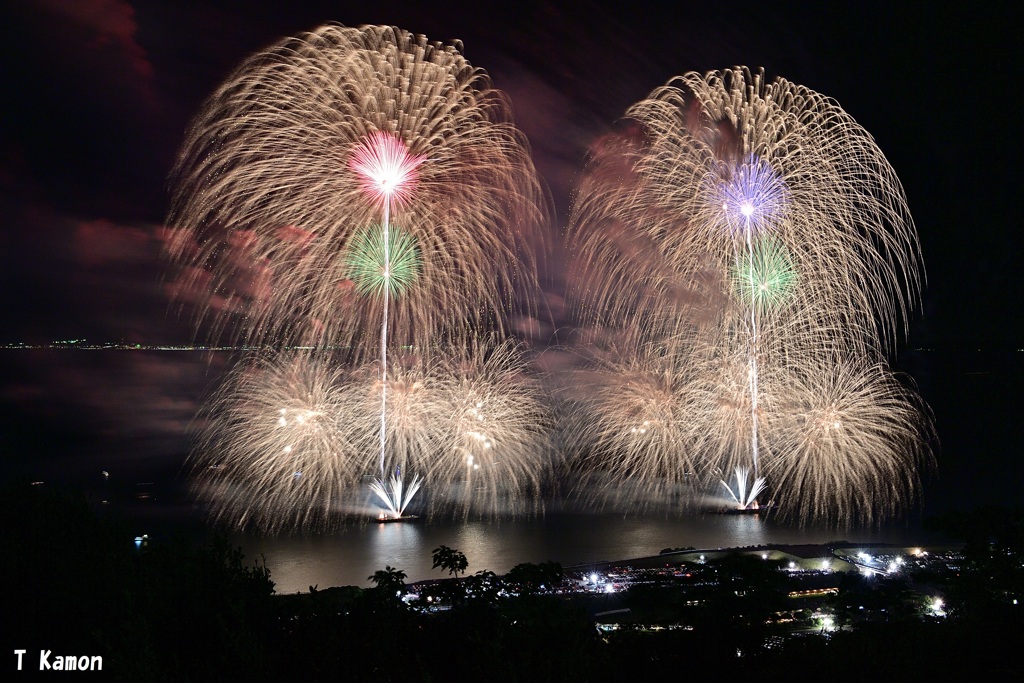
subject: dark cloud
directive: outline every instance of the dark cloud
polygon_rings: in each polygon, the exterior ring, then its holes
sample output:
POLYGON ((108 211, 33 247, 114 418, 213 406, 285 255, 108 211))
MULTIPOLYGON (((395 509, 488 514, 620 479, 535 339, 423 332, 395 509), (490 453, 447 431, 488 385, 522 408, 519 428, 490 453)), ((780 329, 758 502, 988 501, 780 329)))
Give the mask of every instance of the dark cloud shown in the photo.
POLYGON ((0 20, 6 25, 6 38, 0 45, 0 90, 6 104, 0 114, 0 164, 15 165, 19 184, 31 182, 47 202, 65 212, 158 220, 163 200, 163 179, 173 146, 160 143, 166 123, 154 67, 138 39, 138 26, 132 4, 115 0, 84 0, 76 3, 53 0, 16 1, 0 10, 0 20))
POLYGON ((162 227, 144 223, 127 224, 100 217, 81 218, 64 214, 45 204, 35 202, 13 207, 6 217, 7 229, 0 233, 0 299, 7 313, 0 328, 0 343, 30 342, 35 343, 83 337, 97 343, 123 341, 152 344, 187 338, 186 330, 177 330, 167 315, 169 305, 163 290, 162 227))
POLYGON ((227 353, 108 350, 39 350, 0 350, 3 363, 0 367, 0 444, 11 457, 0 463, 0 476, 27 465, 38 476, 71 477, 104 469, 139 478, 177 474, 188 450, 189 428, 200 402, 230 358, 227 353))
POLYGON ((64 52, 64 66, 87 72, 92 83, 101 85, 104 91, 127 90, 129 95, 140 97, 147 106, 156 107, 157 101, 154 85, 154 69, 144 49, 137 40, 138 26, 132 4, 121 0, 76 0, 70 3, 59 0, 33 0, 29 4, 41 11, 49 19, 46 23, 50 39, 47 43, 47 50, 64 52))
POLYGON ((142 262, 150 265, 152 261, 152 246, 155 242, 153 231, 131 226, 120 226, 104 218, 80 221, 75 228, 73 252, 83 267, 93 269, 111 266, 115 267, 126 263, 135 264, 142 262))

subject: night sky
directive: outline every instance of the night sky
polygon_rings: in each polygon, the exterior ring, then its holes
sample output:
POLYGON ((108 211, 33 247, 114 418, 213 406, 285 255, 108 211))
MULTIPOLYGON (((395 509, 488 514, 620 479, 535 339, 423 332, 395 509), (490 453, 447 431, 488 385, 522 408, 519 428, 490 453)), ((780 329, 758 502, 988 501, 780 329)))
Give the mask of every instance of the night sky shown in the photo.
MULTIPOLYGON (((165 264, 160 255, 168 201, 167 176, 189 121, 209 94, 245 56, 280 39, 332 20, 346 25, 389 24, 442 41, 462 40, 466 57, 508 94, 554 200, 559 229, 568 213, 572 188, 588 149, 635 102, 675 75, 745 64, 834 97, 876 139, 904 184, 920 236, 927 277, 924 303, 892 363, 912 377, 934 409, 940 442, 939 475, 926 487, 925 500, 939 508, 1011 498, 1024 480, 1018 414, 1024 335, 1016 280, 1022 253, 1016 206, 1022 154, 1019 25, 1009 3, 988 7, 903 3, 896 9, 865 9, 865 3, 750 4, 628 2, 611 11, 594 2, 488 4, 349 2, 130 2, 126 0, 12 0, 0 10, 0 235, 0 343, 42 343, 62 339, 159 344, 189 341, 193 330, 172 314, 164 289, 165 264)), ((63 352, 2 351, 0 357, 0 474, 52 475, 56 472, 123 468, 139 478, 177 474, 186 448, 185 430, 201 396, 213 386, 224 361, 164 353, 97 352, 96 360, 62 359, 63 352)), ((558 299, 558 262, 555 258, 550 296, 558 299)))

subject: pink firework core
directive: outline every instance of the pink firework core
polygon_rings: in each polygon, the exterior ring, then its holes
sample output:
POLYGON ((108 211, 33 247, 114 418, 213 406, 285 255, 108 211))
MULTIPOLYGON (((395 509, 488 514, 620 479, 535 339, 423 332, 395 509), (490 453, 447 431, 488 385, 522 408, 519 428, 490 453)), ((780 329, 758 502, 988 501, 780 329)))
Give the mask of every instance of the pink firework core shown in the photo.
POLYGON ((359 176, 361 188, 373 202, 382 206, 388 203, 404 204, 409 201, 419 174, 417 170, 426 157, 410 154, 403 141, 396 136, 382 132, 374 132, 357 146, 348 165, 359 176))

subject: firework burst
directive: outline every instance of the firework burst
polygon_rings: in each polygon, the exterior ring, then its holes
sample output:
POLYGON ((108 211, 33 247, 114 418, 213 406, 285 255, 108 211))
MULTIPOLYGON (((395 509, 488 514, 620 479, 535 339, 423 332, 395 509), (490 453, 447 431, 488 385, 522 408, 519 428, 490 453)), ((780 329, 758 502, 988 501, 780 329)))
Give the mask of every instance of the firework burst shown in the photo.
POLYGON ((743 308, 754 309, 759 316, 763 317, 770 309, 780 309, 794 293, 798 285, 799 277, 788 251, 784 246, 770 236, 766 236, 754 241, 750 251, 745 250, 738 255, 730 278, 733 290, 743 308))
POLYGON ((748 234, 761 235, 778 230, 785 220, 789 206, 788 192, 784 183, 765 161, 752 156, 743 163, 734 165, 723 162, 714 165, 714 171, 707 175, 706 185, 703 189, 708 195, 705 200, 710 211, 716 212, 720 202, 721 208, 720 216, 714 220, 735 235, 744 237, 748 234))
POLYGON ((649 344, 637 349, 627 341, 624 346, 590 363, 588 368, 579 372, 564 394, 569 406, 566 412, 566 443, 574 463, 572 478, 577 484, 577 493, 584 497, 594 496, 616 507, 643 508, 647 502, 677 495, 696 481, 707 465, 704 455, 696 447, 700 430, 707 428, 694 421, 699 396, 694 364, 658 345, 649 344))
POLYGON ((390 297, 396 297, 407 292, 414 284, 420 273, 419 245, 412 236, 396 226, 390 226, 385 237, 385 231, 382 226, 373 226, 368 229, 357 233, 350 242, 345 257, 348 267, 346 273, 359 294, 382 298, 386 290, 390 297))
POLYGON ((763 468, 778 490, 784 492, 782 513, 796 519, 819 519, 841 524, 861 523, 870 524, 890 517, 918 498, 921 472, 929 472, 933 463, 929 445, 935 438, 926 404, 883 365, 863 361, 827 358, 792 371, 779 410, 765 417, 766 439, 777 444, 777 456, 767 460, 763 468))
POLYGON ((191 127, 172 176, 173 200, 168 222, 173 229, 167 250, 176 266, 174 288, 181 300, 194 303, 197 320, 210 324, 212 334, 248 344, 347 347, 358 360, 373 349, 363 342, 380 316, 379 301, 364 295, 365 279, 353 279, 351 255, 372 225, 394 223, 416 247, 419 275, 387 313, 395 343, 423 346, 487 325, 502 324, 513 302, 533 313, 538 247, 544 248, 549 209, 522 135, 514 128, 506 97, 492 88, 487 75, 467 62, 456 46, 439 44, 392 27, 350 28, 330 25, 282 42, 246 60, 209 99, 191 127))
POLYGON ((201 413, 198 444, 190 460, 198 494, 209 504, 214 519, 226 525, 249 526, 267 531, 336 527, 352 514, 362 519, 375 517, 366 493, 366 482, 376 480, 369 490, 397 512, 404 511, 418 490, 430 492, 419 506, 429 514, 491 515, 533 510, 541 484, 551 468, 547 411, 537 380, 531 377, 519 348, 510 342, 473 342, 456 352, 400 356, 388 367, 385 472, 420 473, 407 481, 396 475, 387 480, 379 476, 380 403, 385 386, 374 361, 353 368, 324 353, 285 353, 239 363, 201 413))
POLYGON ((197 494, 208 503, 213 519, 223 524, 272 530, 292 528, 322 528, 330 525, 358 489, 363 468, 360 446, 337 422, 354 398, 345 372, 327 362, 307 355, 291 354, 269 358, 257 358, 237 365, 199 416, 199 439, 190 461, 197 494))
MULTIPOLYGON (((910 430, 913 421, 928 425, 927 413, 912 391, 897 392, 881 360, 919 299, 921 275, 917 236, 899 180, 870 135, 831 99, 781 79, 768 84, 762 73, 739 69, 678 77, 626 112, 632 126, 593 156, 570 220, 569 242, 580 263, 570 295, 581 322, 595 329, 630 330, 641 368, 658 364, 674 375, 663 382, 682 419, 702 425, 703 431, 679 429, 672 437, 676 454, 667 458, 668 447, 639 450, 609 441, 608 463, 632 462, 618 471, 619 478, 672 479, 664 472, 703 466, 706 474, 739 466, 773 474, 784 513, 801 519, 872 520, 891 513, 917 489, 918 468, 929 464, 928 426, 910 430), (828 393, 836 368, 877 366, 876 381, 889 392, 897 420, 875 413, 847 423, 843 449, 817 449, 811 458, 797 448, 816 422, 784 418, 796 395, 828 393), (839 483, 878 498, 871 514, 855 509, 867 499, 833 494, 839 483), (883 472, 896 479, 886 491, 872 484, 883 472), (884 455, 871 456, 877 437, 890 444, 884 455)), ((596 395, 586 402, 593 429, 609 424, 628 430, 633 420, 613 402, 602 403, 596 395)), ((624 375, 644 373, 626 363, 615 371, 624 375)))
POLYGON ((551 470, 548 410, 537 380, 528 371, 520 349, 512 342, 474 341, 457 350, 433 356, 407 358, 395 368, 389 380, 388 463, 401 464, 402 471, 419 472, 430 492, 430 511, 452 511, 460 515, 491 515, 531 510, 538 499, 541 484, 551 470))
POLYGON ((209 100, 191 127, 174 172, 169 253, 178 268, 175 290, 213 330, 243 344, 330 349, 332 357, 296 359, 289 355, 238 371, 211 404, 197 465, 207 488, 228 491, 215 512, 223 519, 265 527, 320 525, 375 468, 379 475, 371 491, 402 510, 421 483, 437 486, 433 506, 480 510, 480 490, 520 501, 545 470, 531 459, 548 457, 543 447, 521 456, 513 448, 539 445, 541 419, 525 380, 514 381, 500 369, 510 363, 521 371, 518 351, 496 342, 465 341, 499 330, 517 302, 528 315, 535 311, 537 248, 544 249, 548 207, 522 135, 512 126, 509 103, 452 45, 442 45, 391 27, 348 28, 331 24, 272 47, 244 62, 209 100), (265 431, 260 420, 268 391, 278 400, 285 384, 302 397, 305 385, 332 387, 317 412, 324 436, 315 449, 274 442, 294 437, 265 431), (495 394, 474 409, 500 422, 466 435, 461 399, 450 383, 458 379, 468 393, 488 391, 494 381, 522 402, 522 415, 535 421, 527 428, 495 394), (298 451, 324 462, 300 471, 309 492, 283 490, 274 472, 298 451), (502 460, 475 455, 459 496, 446 496, 453 483, 452 452, 472 453, 476 442, 502 460), (203 467, 214 444, 230 466, 211 477, 203 467), (393 369, 388 362, 389 346, 411 350, 393 369), (397 472, 418 473, 407 486, 397 472))
POLYGON ((376 204, 382 209, 388 209, 392 206, 403 206, 408 204, 419 175, 417 170, 425 157, 410 154, 402 141, 395 136, 377 131, 371 134, 356 146, 349 165, 359 178, 362 190, 376 204))
MULTIPOLYGON (((898 178, 869 134, 832 100, 782 79, 767 84, 762 74, 740 69, 703 75, 691 73, 675 79, 626 112, 641 130, 615 149, 629 173, 602 173, 603 161, 586 177, 570 222, 570 245, 598 273, 610 273, 615 286, 575 288, 572 293, 586 319, 602 325, 642 327, 657 336, 670 332, 678 315, 665 315, 663 309, 676 303, 671 287, 707 292, 711 294, 728 276, 749 240, 769 234, 777 249, 784 249, 801 284, 792 294, 802 299, 800 307, 832 342, 842 333, 845 343, 859 350, 877 350, 880 344, 893 339, 919 297, 920 263, 916 234, 898 178), (654 276, 658 284, 648 297, 637 293, 637 287, 650 285, 654 276), (632 283, 616 273, 639 270, 632 283)), ((680 308, 691 308, 693 300, 682 299, 680 308)))

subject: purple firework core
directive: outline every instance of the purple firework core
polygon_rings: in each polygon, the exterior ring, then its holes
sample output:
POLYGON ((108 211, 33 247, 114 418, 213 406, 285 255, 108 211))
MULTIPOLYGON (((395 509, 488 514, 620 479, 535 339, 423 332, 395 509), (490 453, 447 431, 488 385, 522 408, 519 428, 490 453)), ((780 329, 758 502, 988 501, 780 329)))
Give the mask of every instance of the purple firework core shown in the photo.
POLYGON ((783 218, 788 201, 788 191, 784 182, 765 161, 751 154, 744 163, 728 168, 724 168, 716 180, 715 197, 720 202, 726 225, 734 235, 752 234, 756 235, 775 231, 775 227, 783 218))

